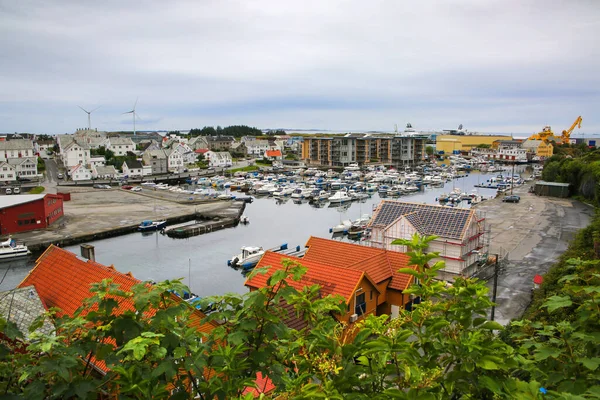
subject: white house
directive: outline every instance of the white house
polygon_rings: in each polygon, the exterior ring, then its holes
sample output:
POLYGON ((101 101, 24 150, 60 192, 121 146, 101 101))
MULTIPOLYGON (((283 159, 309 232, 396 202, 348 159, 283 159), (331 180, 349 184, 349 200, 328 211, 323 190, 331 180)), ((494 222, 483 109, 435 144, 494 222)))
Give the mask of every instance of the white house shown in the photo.
POLYGON ((82 164, 86 166, 89 162, 90 156, 90 151, 87 144, 78 142, 74 139, 72 135, 57 135, 60 153, 60 157, 62 160, 65 167, 69 169, 74 166, 82 164))
POLYGON ((266 151, 270 149, 268 140, 245 140, 244 144, 247 150, 247 154, 252 156, 258 158, 262 157, 266 151))
POLYGON ((183 161, 183 165, 194 164, 197 160, 197 156, 193 149, 186 144, 182 143, 176 143, 172 146, 172 150, 178 152, 181 156, 183 161))
POLYGON ((0 181, 7 182, 11 182, 16 180, 17 178, 16 171, 14 167, 5 161, 1 161, 3 162, 0 162, 0 181))
POLYGON ((14 159, 30 157, 36 157, 33 141, 28 139, 14 139, 10 140, 0 141, 0 161, 5 161, 8 159, 14 159))
POLYGON ((283 158, 282 151, 280 150, 266 150, 264 154, 264 158, 265 158, 272 161, 281 161, 283 158))
POLYGON ((34 143, 34 148, 36 153, 41 153, 43 152, 52 151, 54 147, 55 141, 51 139, 37 139, 34 143))
POLYGON ((37 159, 34 157, 28 157, 26 158, 10 158, 6 161, 14 167, 17 177, 23 177, 30 178, 38 176, 37 165, 37 159))
POLYGON ((184 164, 183 157, 179 152, 172 149, 168 149, 164 151, 167 156, 167 167, 168 171, 173 172, 182 172, 184 168, 184 164))
POLYGON ((229 152, 217 152, 209 151, 204 154, 205 158, 209 162, 209 166, 215 168, 229 167, 232 166, 232 160, 231 156, 229 152))
POLYGON ((209 147, 208 140, 203 136, 196 136, 189 140, 188 144, 193 150, 202 149, 208 149, 209 147))
POLYGON ((143 177, 143 165, 140 161, 136 160, 127 160, 122 164, 123 176, 130 178, 135 177, 143 177))
POLYGON ((93 156, 95 157, 90 157, 89 161, 89 165, 92 170, 94 166, 104 166, 106 162, 106 160, 104 156, 93 156))
POLYGON ((136 148, 135 144, 130 138, 114 137, 109 137, 106 141, 105 145, 106 149, 110 150, 117 156, 123 156, 127 155, 127 152, 134 152, 136 148))
POLYGON ((91 171, 82 164, 78 164, 70 168, 69 174, 72 180, 75 181, 91 180, 92 179, 92 175, 91 171))
POLYGON ((406 246, 392 245, 393 241, 400 238, 410 239, 415 232, 421 235, 434 235, 439 237, 431 242, 427 252, 439 252, 439 257, 431 262, 445 260, 446 267, 437 275, 444 280, 451 281, 458 276, 471 276, 476 272, 477 266, 483 255, 488 253, 486 237, 485 219, 473 209, 452 208, 443 206, 404 202, 388 200, 383 200, 374 212, 370 225, 371 231, 370 246, 400 252, 407 252, 406 246))
POLYGON ((120 174, 113 165, 103 166, 105 165, 92 165, 91 170, 92 168, 92 179, 119 179, 120 174))

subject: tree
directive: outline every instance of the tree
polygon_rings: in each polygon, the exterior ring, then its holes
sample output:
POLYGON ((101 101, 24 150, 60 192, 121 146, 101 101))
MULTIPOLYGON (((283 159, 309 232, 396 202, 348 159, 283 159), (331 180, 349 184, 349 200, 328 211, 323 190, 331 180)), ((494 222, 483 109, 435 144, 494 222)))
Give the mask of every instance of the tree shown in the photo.
POLYGON ((434 148, 431 146, 427 146, 425 150, 426 150, 426 154, 430 156, 434 154, 434 148))

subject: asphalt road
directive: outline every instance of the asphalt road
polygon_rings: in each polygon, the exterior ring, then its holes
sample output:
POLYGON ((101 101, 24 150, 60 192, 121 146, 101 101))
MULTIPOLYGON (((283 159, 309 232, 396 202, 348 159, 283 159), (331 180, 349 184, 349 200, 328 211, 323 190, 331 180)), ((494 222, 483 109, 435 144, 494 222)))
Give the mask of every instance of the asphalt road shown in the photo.
MULTIPOLYGON (((486 216, 492 227, 491 233, 492 249, 507 256, 501 265, 497 288, 495 320, 502 324, 506 324, 512 319, 519 319, 531 302, 534 276, 537 274, 544 275, 566 249, 578 230, 588 225, 594 213, 593 208, 580 202, 567 199, 541 197, 526 193, 526 187, 521 187, 518 194, 522 197, 520 203, 503 203, 498 199, 484 202, 478 209, 486 212, 486 216), (498 246, 503 246, 500 252, 498 246)), ((494 282, 492 277, 488 282, 491 296, 494 282)))
POLYGON ((45 175, 45 180, 48 182, 57 182, 58 180, 58 167, 56 161, 53 159, 44 159, 45 167, 46 168, 45 175))

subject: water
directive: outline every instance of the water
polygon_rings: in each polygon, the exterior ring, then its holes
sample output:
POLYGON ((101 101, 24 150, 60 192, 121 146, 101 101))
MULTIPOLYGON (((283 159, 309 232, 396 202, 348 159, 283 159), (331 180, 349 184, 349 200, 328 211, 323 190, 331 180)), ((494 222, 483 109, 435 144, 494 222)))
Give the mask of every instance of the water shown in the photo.
MULTIPOLYGON (((97 262, 106 265, 114 264, 115 268, 122 272, 132 272, 137 279, 158 281, 183 277, 185 284, 190 285, 192 290, 200 296, 220 295, 229 292, 246 293, 247 289, 243 285, 245 279, 240 271, 227 266, 227 261, 240 252, 240 246, 249 245, 271 248, 287 242, 290 248, 304 245, 311 235, 330 238, 329 229, 347 219, 354 220, 365 214, 371 214, 382 198, 375 192, 372 197, 362 202, 353 202, 344 207, 332 207, 316 208, 307 203, 296 204, 290 199, 281 205, 274 198, 258 198, 246 207, 245 215, 249 217, 251 223, 186 239, 173 239, 155 232, 148 235, 134 233, 118 237, 90 242, 95 248, 97 262)), ((463 178, 456 179, 439 188, 427 188, 423 191, 400 197, 401 201, 435 204, 440 194, 449 192, 455 187, 470 194, 475 184, 484 182, 497 174, 480 174, 475 172, 463 178)), ((0 264, 0 279, 6 274, 5 278, 0 285, 0 291, 9 290, 19 284, 34 264, 33 259, 0 264)), ((478 193, 487 198, 495 195, 495 190, 478 188, 478 193)), ((79 244, 65 248, 79 255, 79 244)), ((461 206, 468 206, 464 201, 461 206)))

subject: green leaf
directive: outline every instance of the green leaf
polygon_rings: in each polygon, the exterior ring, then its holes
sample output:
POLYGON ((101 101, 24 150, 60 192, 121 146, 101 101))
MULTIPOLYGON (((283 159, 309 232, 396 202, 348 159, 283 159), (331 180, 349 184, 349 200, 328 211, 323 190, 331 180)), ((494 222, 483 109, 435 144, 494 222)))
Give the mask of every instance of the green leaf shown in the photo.
POLYGON ((489 356, 484 356, 476 362, 477 366, 483 369, 490 370, 495 370, 499 369, 498 365, 496 364, 495 359, 493 359, 489 356))
POLYGON ((481 327, 481 329, 499 330, 503 330, 504 328, 502 325, 495 321, 486 321, 481 327))
POLYGON ((592 358, 584 358, 577 360, 580 362, 587 368, 593 371, 597 369, 600 364, 600 358, 596 357, 592 358))
POLYGON ((483 376, 479 377, 479 382, 480 384, 494 393, 497 394, 501 393, 501 384, 496 381, 492 377, 483 375, 485 376, 483 376))
POLYGON ((537 361, 545 360, 549 357, 556 358, 561 355, 561 350, 559 349, 546 346, 541 346, 543 347, 538 348, 535 353, 534 358, 537 361))
POLYGON ((567 296, 558 296, 554 295, 554 296, 549 297, 547 301, 544 303, 542 307, 547 307, 549 312, 555 311, 555 310, 559 308, 568 307, 572 305, 572 303, 571 299, 567 296))

